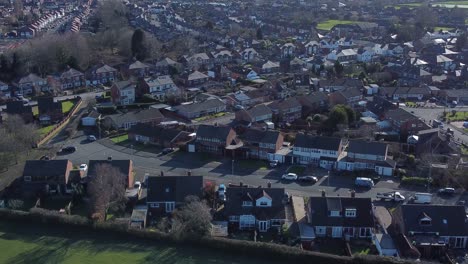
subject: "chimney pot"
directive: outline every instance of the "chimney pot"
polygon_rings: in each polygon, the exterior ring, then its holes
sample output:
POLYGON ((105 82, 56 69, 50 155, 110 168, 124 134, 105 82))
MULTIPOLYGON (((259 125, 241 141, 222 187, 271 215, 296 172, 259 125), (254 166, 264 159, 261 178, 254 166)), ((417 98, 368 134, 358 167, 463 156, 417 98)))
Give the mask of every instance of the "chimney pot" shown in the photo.
POLYGON ((162 170, 160 173, 160 176, 164 176, 164 172, 162 170))
POLYGON ((350 190, 352 191, 350 193, 352 198, 355 198, 355 194, 356 194, 354 190, 350 190))
POLYGON ((192 174, 191 170, 188 170, 187 172, 187 176, 192 176, 192 174))
POLYGON ((240 187, 244 186, 243 185, 243 182, 240 182, 240 187))
POLYGON ((271 182, 268 182, 267 186, 269 187, 267 188, 271 188, 271 182))
POLYGON ((322 190, 321 195, 322 193, 322 197, 326 197, 326 194, 325 190, 322 190))
POLYGON ((108 159, 108 161, 112 161, 112 156, 109 156, 108 159))

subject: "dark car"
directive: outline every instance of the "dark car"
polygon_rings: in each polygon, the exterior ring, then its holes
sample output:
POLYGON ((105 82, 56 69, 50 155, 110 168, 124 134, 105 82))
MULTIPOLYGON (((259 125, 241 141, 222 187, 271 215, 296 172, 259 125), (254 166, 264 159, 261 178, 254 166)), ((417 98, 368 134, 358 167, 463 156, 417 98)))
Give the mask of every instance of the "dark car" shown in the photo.
POLYGON ((299 182, 310 183, 315 184, 318 180, 318 178, 313 176, 301 176, 303 177, 299 177, 298 180, 299 182))
POLYGON ((76 147, 72 146, 68 146, 63 148, 59 151, 59 152, 63 154, 68 153, 72 153, 76 151, 76 147))
POLYGON ((454 188, 446 187, 447 188, 443 188, 438 190, 438 194, 443 195, 453 195, 455 193, 455 189, 454 188))
POLYGON ((50 160, 50 157, 46 155, 44 155, 39 159, 42 160, 50 160))
POLYGON ((162 154, 168 154, 174 151, 174 149, 172 148, 166 148, 162 150, 162 154))

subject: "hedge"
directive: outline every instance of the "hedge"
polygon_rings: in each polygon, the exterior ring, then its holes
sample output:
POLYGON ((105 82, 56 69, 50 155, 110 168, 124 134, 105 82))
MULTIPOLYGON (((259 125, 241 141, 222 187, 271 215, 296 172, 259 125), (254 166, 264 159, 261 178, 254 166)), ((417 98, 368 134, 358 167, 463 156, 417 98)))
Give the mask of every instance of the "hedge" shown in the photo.
POLYGON ((428 178, 420 177, 402 177, 401 184, 413 185, 426 186, 429 182, 430 184, 431 180, 430 178, 428 182, 428 178))
POLYGON ((5 209, 0 209, 0 221, 10 221, 25 222, 29 224, 47 224, 69 228, 80 228, 117 235, 121 235, 128 239, 156 241, 162 241, 166 244, 179 245, 185 245, 193 247, 202 247, 238 255, 239 254, 278 261, 282 260, 290 263, 297 262, 325 264, 334 263, 356 264, 379 263, 388 264, 407 263, 400 260, 376 256, 362 256, 346 257, 317 252, 306 251, 296 248, 282 245, 267 243, 207 237, 179 240, 168 234, 163 232, 146 230, 130 229, 126 223, 107 222, 101 223, 96 223, 86 218, 79 216, 62 215, 57 212, 38 208, 33 208, 28 212, 5 209))

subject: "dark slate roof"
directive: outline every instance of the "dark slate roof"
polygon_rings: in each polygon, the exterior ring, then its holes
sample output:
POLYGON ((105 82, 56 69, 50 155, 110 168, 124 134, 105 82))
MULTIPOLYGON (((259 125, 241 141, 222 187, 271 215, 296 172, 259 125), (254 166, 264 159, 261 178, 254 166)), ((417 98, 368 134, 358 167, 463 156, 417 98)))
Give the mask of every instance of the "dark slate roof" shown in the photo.
POLYGON ((280 136, 280 132, 276 131, 266 130, 267 131, 255 129, 248 129, 239 137, 243 140, 248 142, 252 142, 272 144, 276 144, 277 141, 279 136, 280 136))
POLYGON ((305 98, 310 104, 319 103, 323 101, 328 101, 328 97, 325 93, 318 91, 320 92, 314 92, 306 96, 305 98))
POLYGON ((267 107, 267 106, 263 104, 259 104, 247 110, 246 110, 248 114, 252 117, 262 116, 265 115, 272 114, 272 113, 271 109, 267 107))
POLYGON ((201 197, 203 190, 203 176, 151 176, 148 180, 147 202, 158 202, 167 201, 184 202, 186 197, 192 195, 196 196, 201 197))
POLYGON ((367 154, 383 156, 386 154, 388 145, 384 143, 378 142, 373 142, 361 140, 351 140, 349 141, 348 152, 352 153, 367 154))
POLYGON ((301 107, 301 106, 297 99, 293 97, 282 100, 276 101, 268 105, 269 108, 273 110, 282 110, 280 111, 288 110, 292 108, 301 107))
POLYGON ((23 176, 46 176, 50 177, 63 176, 67 173, 67 167, 69 160, 63 159, 65 160, 30 160, 26 161, 23 172, 23 176))
POLYGON ((309 197, 309 206, 310 224, 313 226, 332 226, 355 227, 374 227, 374 217, 372 211, 372 205, 371 198, 362 198, 340 197, 309 197), (356 217, 345 217, 345 211, 347 208, 352 209, 356 209, 356 217), (341 217, 329 217, 329 210, 339 210, 341 208, 341 217))
POLYGON ((400 122, 404 122, 410 120, 418 119, 419 118, 409 112, 401 108, 396 108, 398 109, 390 110, 385 114, 385 116, 386 118, 400 122))
POLYGON ((44 114, 49 112, 62 111, 62 104, 59 102, 54 102, 54 98, 52 97, 42 97, 37 99, 38 104, 38 108, 39 114, 44 114))
POLYGON ((130 172, 131 174, 130 168, 131 160, 117 160, 111 159, 113 160, 90 160, 88 166, 88 177, 91 177, 95 175, 95 171, 97 166, 103 164, 108 164, 118 169, 123 175, 128 176, 130 172))
POLYGON ((348 88, 341 90, 343 91, 338 91, 338 93, 342 94, 346 99, 362 95, 362 93, 358 88, 354 87, 350 87, 348 88))
POLYGON ((229 187, 226 191, 225 216, 227 217, 231 216, 248 215, 250 214, 261 220, 278 219, 286 219, 286 214, 285 207, 283 203, 283 200, 285 196, 285 192, 284 188, 257 188, 235 187, 229 187), (272 199, 272 207, 259 207, 255 206, 255 201, 263 196, 272 199), (242 206, 243 202, 247 200, 252 201, 254 206, 248 207, 242 206))
POLYGON ((111 115, 107 116, 109 117, 120 127, 122 124, 130 122, 138 122, 147 120, 160 119, 164 119, 164 116, 158 109, 150 108, 149 109, 130 111, 126 113, 116 114, 111 115))
POLYGON ((338 151, 341 143, 341 138, 332 137, 316 136, 300 134, 300 133, 296 135, 296 138, 294 146, 296 147, 309 148, 319 149, 330 150, 338 151))
POLYGON ((122 81, 114 82, 113 86, 114 85, 118 90, 121 90, 129 88, 135 88, 136 86, 135 84, 130 81, 126 80, 128 81, 122 81))
POLYGON ((10 101, 6 104, 7 106, 5 112, 9 113, 10 114, 16 114, 31 113, 32 116, 32 108, 30 105, 26 106, 24 105, 22 101, 10 101))
POLYGON ((197 130, 196 135, 197 137, 208 138, 216 138, 220 140, 222 142, 226 141, 227 137, 231 130, 231 128, 226 126, 220 126, 204 125, 200 125, 197 130))
POLYGON ((411 231, 420 232, 439 232, 439 236, 468 236, 468 226, 466 222, 466 218, 465 207, 461 205, 428 205, 406 204, 401 206, 402 214, 405 230, 407 233, 411 231), (430 226, 420 226, 419 221, 424 214, 432 220, 430 226), (446 219, 446 225, 444 222, 446 219))
POLYGON ((76 77, 83 76, 83 73, 73 68, 71 68, 66 71, 62 73, 60 77, 63 78, 71 78, 76 77))
POLYGON ((133 133, 135 134, 159 139, 159 140, 164 142, 167 141, 169 142, 182 132, 181 130, 169 128, 165 128, 145 123, 138 123, 130 128, 129 133, 133 133))
POLYGON ((396 107, 393 103, 382 97, 376 96, 374 96, 371 101, 368 101, 367 105, 367 109, 368 109, 375 114, 380 116, 380 115, 384 114, 387 110, 391 109, 396 108, 396 107))
POLYGON ((210 99, 202 102, 198 102, 191 104, 185 104, 176 106, 173 108, 177 111, 188 112, 199 112, 214 108, 222 107, 226 103, 219 99, 210 99))

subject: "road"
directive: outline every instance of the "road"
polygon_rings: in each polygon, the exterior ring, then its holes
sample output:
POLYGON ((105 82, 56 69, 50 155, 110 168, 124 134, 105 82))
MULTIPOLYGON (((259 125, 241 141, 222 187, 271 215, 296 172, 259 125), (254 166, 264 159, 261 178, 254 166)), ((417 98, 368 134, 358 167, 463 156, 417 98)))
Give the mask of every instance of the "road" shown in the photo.
MULTIPOLYGON (((428 125, 430 120, 438 119, 442 116, 444 111, 449 112, 453 110, 460 111, 468 111, 468 106, 462 106, 454 108, 445 107, 437 106, 439 107, 431 108, 415 108, 401 107, 404 109, 408 111, 421 118, 422 118, 428 125)), ((468 134, 467 134, 455 127, 450 124, 447 125, 454 130, 454 136, 455 140, 459 139, 463 142, 468 143, 468 134)))
MULTIPOLYGON (((105 139, 95 142, 87 142, 85 134, 80 135, 61 144, 77 146, 77 152, 57 157, 57 159, 68 158, 76 165, 82 164, 94 159, 106 159, 110 157, 114 159, 133 159, 136 176, 136 180, 142 181, 146 173, 151 176, 160 175, 162 170, 165 176, 186 175, 188 170, 194 175, 202 175, 207 180, 213 180, 216 184, 241 183, 253 186, 267 186, 269 181, 273 187, 283 187, 292 195, 305 196, 320 196, 323 189, 328 195, 337 196, 350 196, 350 190, 354 188, 354 177, 350 175, 327 177, 327 172, 321 169, 314 169, 311 175, 319 177, 319 182, 313 185, 302 184, 295 182, 285 182, 280 180, 282 174, 284 174, 288 167, 284 165, 274 169, 263 169, 247 168, 237 165, 239 161, 234 161, 234 174, 232 174, 232 159, 219 159, 215 160, 203 159, 202 155, 198 154, 181 152, 165 155, 137 151, 122 146, 118 146, 105 139)), ((400 189, 398 183, 389 178, 379 181, 373 189, 356 190, 356 197, 375 197, 377 192, 399 191, 406 197, 412 196, 416 191, 423 192, 424 188, 416 190, 400 189)), ((461 197, 457 196, 450 199, 442 199, 437 203, 454 203, 461 197)))

